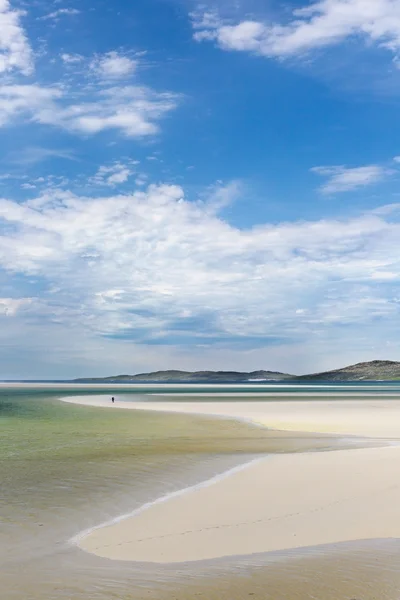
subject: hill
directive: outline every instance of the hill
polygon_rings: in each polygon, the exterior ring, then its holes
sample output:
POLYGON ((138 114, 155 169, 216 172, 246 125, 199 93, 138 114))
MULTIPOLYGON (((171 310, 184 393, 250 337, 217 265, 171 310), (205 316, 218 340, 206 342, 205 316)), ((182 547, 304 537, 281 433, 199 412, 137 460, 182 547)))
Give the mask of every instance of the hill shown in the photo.
POLYGON ((375 360, 368 362, 363 362, 348 366, 340 369, 296 377, 296 381, 331 381, 335 382, 358 381, 371 381, 396 380, 400 379, 400 362, 390 361, 375 360))
POLYGON ((123 375, 101 378, 87 378, 74 380, 74 383, 127 383, 156 382, 161 383, 165 382, 208 383, 242 383, 254 381, 280 381, 293 378, 293 375, 277 372, 260 370, 251 372, 221 371, 204 371, 192 372, 176 370, 167 370, 148 373, 143 373, 135 375, 123 375))
POLYGON ((121 375, 102 378, 83 378, 74 380, 73 383, 147 383, 151 382, 158 383, 218 383, 277 382, 289 381, 295 383, 316 382, 314 381, 327 382, 376 381, 400 380, 400 362, 375 360, 368 362, 362 362, 339 369, 300 376, 296 376, 280 372, 260 370, 251 372, 223 371, 199 371, 193 372, 178 370, 170 370, 130 375, 121 375))

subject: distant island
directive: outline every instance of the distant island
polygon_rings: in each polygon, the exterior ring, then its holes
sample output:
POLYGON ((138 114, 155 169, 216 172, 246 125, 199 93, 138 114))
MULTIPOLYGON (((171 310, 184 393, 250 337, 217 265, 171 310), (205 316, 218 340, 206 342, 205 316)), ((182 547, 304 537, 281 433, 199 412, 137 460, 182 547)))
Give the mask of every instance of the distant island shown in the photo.
POLYGON ((281 381, 294 378, 294 376, 289 374, 263 370, 251 372, 221 371, 202 371, 192 372, 176 370, 167 370, 148 373, 143 373, 135 375, 121 375, 102 378, 78 379, 73 383, 126 383, 155 382, 159 383, 168 382, 199 383, 232 383, 277 381, 281 381))
POLYGON ((252 383, 275 382, 332 382, 383 381, 400 380, 400 362, 376 360, 374 361, 358 363, 341 369, 299 376, 280 372, 260 370, 251 372, 223 371, 200 371, 194 372, 175 370, 158 371, 133 375, 122 375, 99 378, 82 378, 74 380, 73 383, 194 383, 252 383))

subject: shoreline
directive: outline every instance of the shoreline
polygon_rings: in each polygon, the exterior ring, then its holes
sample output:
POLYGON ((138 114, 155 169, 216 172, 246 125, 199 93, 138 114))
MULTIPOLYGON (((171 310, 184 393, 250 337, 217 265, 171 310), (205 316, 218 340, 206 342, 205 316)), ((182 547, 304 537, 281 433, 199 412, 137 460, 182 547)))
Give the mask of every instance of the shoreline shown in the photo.
MULTIPOLYGON (((84 550, 102 557, 116 560, 159 563, 179 563, 266 552, 302 548, 324 544, 380 538, 400 537, 400 529, 396 531, 396 523, 400 521, 400 491, 392 487, 400 466, 400 425, 393 427, 393 410, 387 412, 389 400, 366 401, 366 405, 357 406, 356 422, 347 419, 349 414, 354 417, 352 402, 336 403, 334 413, 342 409, 342 425, 340 435, 365 435, 365 443, 379 443, 388 432, 395 445, 386 439, 387 447, 272 455, 254 459, 197 485, 179 490, 145 505, 134 511, 80 533, 71 540, 84 550), (378 402, 378 409, 386 409, 386 418, 377 421, 375 411, 378 402), (377 524, 370 516, 377 512, 377 524)), ((242 402, 208 403, 188 402, 117 402, 109 405, 109 398, 71 397, 60 400, 84 405, 187 413, 213 417, 240 419, 244 414, 238 414, 238 404, 246 410, 246 421, 264 427, 271 425, 271 415, 252 411, 262 403, 242 402)), ((317 425, 315 417, 319 418, 323 431, 311 430, 317 435, 334 434, 335 422, 326 423, 333 416, 327 412, 324 422, 320 414, 314 415, 314 422, 308 422, 308 431, 317 425)), ((306 423, 291 413, 291 424, 287 420, 288 431, 303 431, 306 423)), ((282 401, 264 403, 264 408, 278 405, 282 410, 282 401)), ((303 402, 312 413, 316 401, 303 402)), ((394 406, 400 424, 400 400, 394 406)), ((294 402, 285 402, 285 410, 291 412, 294 402)), ((274 429, 281 429, 274 414, 274 429)))
POLYGON ((111 527, 129 519, 133 518, 139 515, 143 512, 155 506, 169 501, 182 496, 187 493, 194 492, 212 485, 245 469, 252 465, 264 460, 264 457, 253 459, 235 466, 201 482, 188 486, 166 494, 148 502, 140 506, 129 513, 123 514, 104 522, 79 532, 69 540, 70 544, 79 546, 84 549, 80 544, 85 538, 97 531, 107 527, 111 527))

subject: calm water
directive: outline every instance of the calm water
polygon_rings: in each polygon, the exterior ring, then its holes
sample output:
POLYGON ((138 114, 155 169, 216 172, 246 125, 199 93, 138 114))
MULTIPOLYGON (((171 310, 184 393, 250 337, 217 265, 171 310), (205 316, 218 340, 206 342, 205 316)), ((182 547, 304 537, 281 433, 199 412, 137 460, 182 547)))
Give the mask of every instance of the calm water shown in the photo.
MULTIPOLYGON (((222 560, 213 563, 159 568, 109 561, 88 555, 69 543, 70 538, 80 531, 129 511, 161 495, 208 478, 261 453, 331 448, 336 445, 326 438, 314 439, 309 436, 282 435, 231 421, 224 422, 185 415, 172 415, 127 411, 112 411, 65 404, 56 400, 54 388, 35 395, 2 389, 0 393, 0 600, 117 599, 186 599, 198 597, 232 600, 250 597, 270 599, 346 598, 399 600, 400 588, 399 564, 400 548, 396 541, 337 547, 282 554, 222 560)), ((399 384, 379 384, 375 389, 377 394, 400 392, 399 384)), ((304 386, 295 389, 285 386, 285 394, 305 393, 304 386)), ((350 390, 331 386, 328 391, 347 395, 350 390)), ((367 392, 367 386, 352 386, 352 392, 367 392)), ((187 394, 193 390, 186 385, 179 393, 187 394)))
POLYGON ((51 396, 75 393, 95 394, 104 393, 112 395, 116 393, 121 394, 128 393, 132 395, 140 394, 163 393, 178 395, 185 395, 193 393, 228 393, 233 395, 244 391, 249 395, 260 393, 271 394, 275 396, 288 394, 292 395, 317 394, 333 393, 338 394, 376 394, 383 395, 400 393, 400 381, 370 382, 323 383, 311 384, 307 383, 297 384, 287 384, 283 383, 269 384, 221 384, 217 385, 209 384, 205 385, 199 384, 102 384, 90 385, 57 383, 51 384, 39 383, 29 386, 21 384, 9 384, 0 382, 0 394, 25 395, 31 395, 33 387, 39 388, 35 392, 51 396), (21 385, 17 389, 15 385, 21 385))

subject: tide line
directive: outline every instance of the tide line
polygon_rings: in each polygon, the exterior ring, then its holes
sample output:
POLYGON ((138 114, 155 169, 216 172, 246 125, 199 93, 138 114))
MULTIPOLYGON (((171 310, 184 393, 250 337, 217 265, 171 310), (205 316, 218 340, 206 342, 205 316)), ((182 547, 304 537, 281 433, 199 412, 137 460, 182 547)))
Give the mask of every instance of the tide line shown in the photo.
POLYGON ((242 464, 236 466, 199 483, 171 492, 151 501, 145 503, 139 507, 128 513, 123 514, 94 526, 81 531, 69 540, 70 545, 78 546, 83 539, 95 531, 104 528, 112 526, 125 520, 136 516, 140 514, 153 506, 164 503, 170 500, 215 484, 255 464, 268 460, 269 456, 262 456, 242 464))

